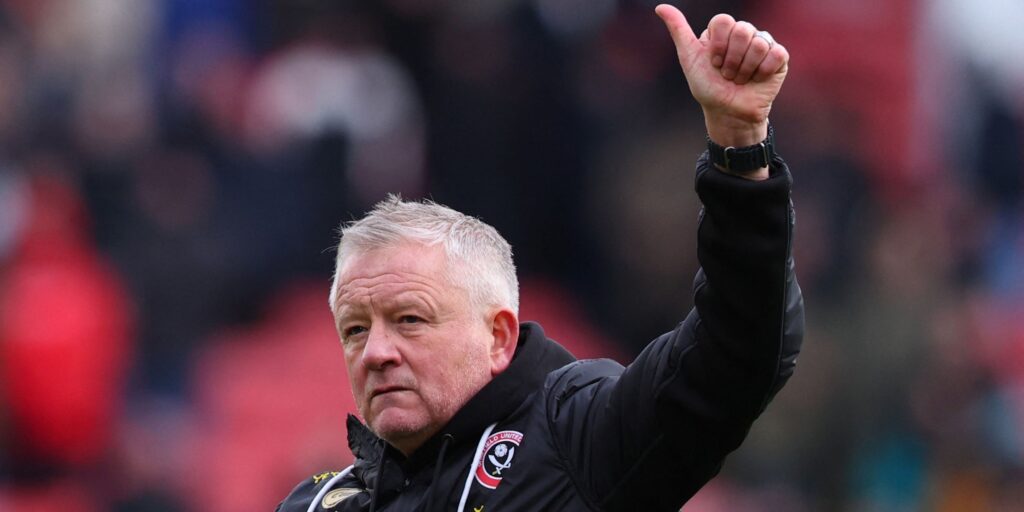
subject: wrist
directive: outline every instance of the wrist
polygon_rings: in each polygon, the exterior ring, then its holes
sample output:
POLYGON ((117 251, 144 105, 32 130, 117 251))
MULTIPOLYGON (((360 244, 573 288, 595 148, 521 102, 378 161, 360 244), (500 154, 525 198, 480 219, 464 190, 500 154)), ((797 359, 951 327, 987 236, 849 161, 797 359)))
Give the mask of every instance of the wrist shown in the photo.
POLYGON ((768 134, 768 119, 758 120, 747 120, 725 115, 718 115, 705 110, 704 114, 707 133, 711 141, 725 147, 743 147, 757 144, 766 138, 768 134))

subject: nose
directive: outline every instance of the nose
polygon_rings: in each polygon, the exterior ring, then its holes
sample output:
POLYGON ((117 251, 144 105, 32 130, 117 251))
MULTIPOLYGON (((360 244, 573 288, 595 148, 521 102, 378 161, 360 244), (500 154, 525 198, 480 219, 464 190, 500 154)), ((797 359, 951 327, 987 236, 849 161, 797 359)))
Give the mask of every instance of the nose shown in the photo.
POLYGON ((365 367, 372 370, 382 370, 389 366, 397 366, 401 364, 402 358, 397 342, 396 334, 386 327, 376 323, 369 328, 366 342, 363 348, 362 361, 365 367))

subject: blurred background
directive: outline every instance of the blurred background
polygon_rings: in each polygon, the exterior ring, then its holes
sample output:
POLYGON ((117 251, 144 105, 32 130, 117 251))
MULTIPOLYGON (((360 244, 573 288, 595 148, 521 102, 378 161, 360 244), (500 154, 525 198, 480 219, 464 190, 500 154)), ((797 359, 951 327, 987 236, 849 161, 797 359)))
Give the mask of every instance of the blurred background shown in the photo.
MULTIPOLYGON (((360 215, 388 192, 431 198, 493 223, 513 244, 522 281, 523 319, 539 320, 580 357, 610 356, 625 362, 689 309, 698 204, 692 191, 693 166, 705 140, 702 120, 678 68, 670 40, 647 0, 0 0, 0 511, 270 511, 301 478, 349 464, 343 415, 354 409, 326 301, 338 223, 360 215)), ((796 176, 798 272, 807 301, 807 336, 797 373, 716 478, 684 511, 1024 511, 1024 58, 1024 4, 1017 0, 676 0, 696 28, 723 10, 770 30, 793 54, 791 73, 772 114, 779 149, 796 176)))

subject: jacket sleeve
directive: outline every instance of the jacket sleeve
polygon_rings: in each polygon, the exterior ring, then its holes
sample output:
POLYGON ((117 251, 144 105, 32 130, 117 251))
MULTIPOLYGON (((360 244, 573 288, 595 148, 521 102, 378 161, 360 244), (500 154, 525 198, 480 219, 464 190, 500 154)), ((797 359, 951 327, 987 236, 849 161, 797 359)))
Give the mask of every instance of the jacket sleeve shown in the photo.
POLYGON ((711 169, 705 154, 697 163, 696 189, 703 205, 698 232, 698 255, 700 266, 694 284, 694 308, 680 325, 652 342, 625 370, 610 362, 579 362, 553 374, 546 384, 547 415, 555 444, 570 477, 594 509, 676 510, 718 471, 725 456, 740 445, 751 425, 792 373, 803 334, 803 305, 791 254, 794 217, 790 196, 792 179, 783 160, 773 162, 768 180, 752 182, 711 169))

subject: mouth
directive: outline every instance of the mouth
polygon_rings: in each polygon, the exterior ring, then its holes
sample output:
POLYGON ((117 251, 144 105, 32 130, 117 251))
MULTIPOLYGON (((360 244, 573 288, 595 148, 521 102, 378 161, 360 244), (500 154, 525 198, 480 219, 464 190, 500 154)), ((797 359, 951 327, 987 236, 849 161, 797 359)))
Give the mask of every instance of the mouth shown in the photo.
POLYGON ((385 386, 376 389, 371 392, 370 396, 370 400, 382 395, 409 390, 410 389, 405 387, 399 386, 385 386))

